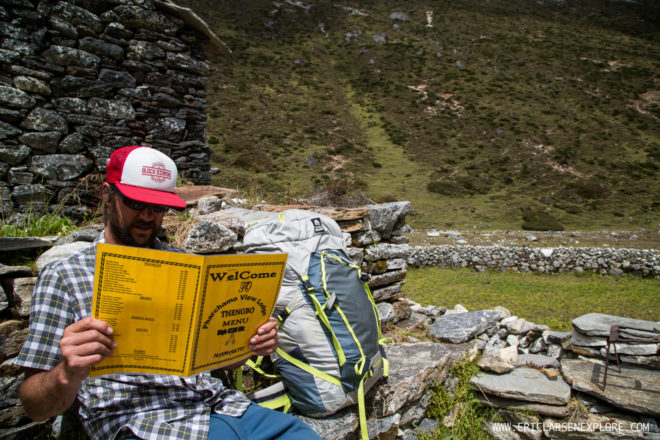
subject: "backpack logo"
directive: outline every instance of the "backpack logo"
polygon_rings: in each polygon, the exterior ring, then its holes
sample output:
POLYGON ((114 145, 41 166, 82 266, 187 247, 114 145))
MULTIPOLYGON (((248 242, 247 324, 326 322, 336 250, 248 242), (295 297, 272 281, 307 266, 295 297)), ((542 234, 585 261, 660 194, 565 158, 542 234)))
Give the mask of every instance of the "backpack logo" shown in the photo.
POLYGON ((323 233, 326 231, 325 230, 322 225, 321 222, 320 218, 312 218, 311 221, 314 227, 314 232, 317 233, 323 233))

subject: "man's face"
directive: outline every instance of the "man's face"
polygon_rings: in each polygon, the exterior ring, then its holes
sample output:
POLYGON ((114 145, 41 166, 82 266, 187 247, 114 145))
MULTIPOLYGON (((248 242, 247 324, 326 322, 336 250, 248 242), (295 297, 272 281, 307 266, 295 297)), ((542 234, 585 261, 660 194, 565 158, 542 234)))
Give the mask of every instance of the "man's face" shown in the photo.
POLYGON ((149 204, 145 209, 139 210, 135 210, 125 206, 120 195, 111 193, 103 199, 106 204, 107 226, 111 236, 106 235, 106 241, 111 244, 118 244, 130 246, 145 247, 151 246, 156 236, 160 229, 164 213, 157 213, 149 204))

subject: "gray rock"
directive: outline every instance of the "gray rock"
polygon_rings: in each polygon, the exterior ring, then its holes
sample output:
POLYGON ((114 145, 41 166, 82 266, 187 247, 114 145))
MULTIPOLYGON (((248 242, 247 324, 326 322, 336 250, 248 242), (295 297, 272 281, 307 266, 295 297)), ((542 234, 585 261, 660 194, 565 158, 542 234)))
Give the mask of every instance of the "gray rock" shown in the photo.
POLYGON ((390 285, 404 279, 407 273, 407 270, 398 270, 394 271, 390 271, 382 274, 376 275, 371 275, 368 281, 368 284, 370 288, 378 287, 383 286, 390 285))
POLYGON ((54 64, 62 66, 75 66, 87 68, 97 68, 101 62, 101 58, 96 55, 78 49, 62 46, 52 45, 43 52, 42 52, 41 56, 48 61, 54 64))
POLYGON ((592 395, 624 410, 656 417, 660 416, 660 399, 657 398, 660 393, 660 376, 655 371, 631 366, 622 366, 620 373, 615 366, 610 365, 607 378, 607 386, 603 389, 603 378, 605 366, 603 362, 577 359, 563 359, 561 363, 562 373, 572 385, 573 389, 592 395))
POLYGON ((553 358, 558 359, 563 355, 564 351, 563 347, 561 345, 555 344, 549 344, 546 353, 547 356, 553 358))
POLYGON ((428 418, 424 418, 421 422, 417 427, 415 431, 417 433, 430 434, 434 432, 438 429, 438 421, 434 419, 428 418))
POLYGON ((32 276, 32 269, 27 266, 12 266, 0 265, 0 279, 11 278, 25 277, 32 276))
POLYGON ((119 61, 124 55, 124 51, 121 46, 91 37, 86 37, 79 40, 79 48, 85 51, 101 56, 105 56, 119 61))
POLYGON ((4 312, 8 308, 9 304, 9 298, 8 298, 2 285, 0 283, 0 312, 4 312))
POLYGON ((368 205, 364 207, 369 209, 369 220, 373 229, 381 233, 384 239, 389 239, 392 235, 393 229, 400 229, 405 223, 405 216, 411 212, 411 204, 407 201, 402 202, 393 202, 377 205, 368 205))
POLYGON ((606 337, 598 336, 588 336, 578 331, 573 331, 571 337, 571 344, 575 346, 588 347, 601 347, 606 345, 607 341, 606 337))
POLYGON ((380 318, 381 323, 392 322, 394 319, 394 308, 392 304, 383 302, 381 302, 376 305, 380 318))
POLYGON ((369 231, 359 232, 353 234, 351 244, 357 247, 364 247, 376 244, 380 242, 382 237, 378 231, 370 230, 369 231))
POLYGON ((90 142, 85 136, 79 133, 74 133, 69 135, 60 143, 58 148, 61 153, 70 154, 74 154, 79 152, 86 148, 86 147, 90 142))
POLYGON ((0 160, 1 160, 11 165, 17 165, 24 161, 30 154, 31 150, 28 146, 24 145, 17 146, 9 145, 4 145, 0 144, 0 160))
POLYGON ((204 220, 197 223, 191 228, 183 244, 183 249, 189 252, 203 254, 221 253, 230 250, 233 246, 237 239, 237 234, 225 226, 218 223, 204 220))
POLYGON ((550 343, 562 344, 565 342, 570 340, 572 335, 572 332, 561 332, 553 331, 547 334, 547 342, 550 343))
POLYGON ((514 369, 514 365, 498 356, 496 354, 486 353, 479 359, 478 364, 479 368, 485 371, 493 372, 499 374, 508 373, 514 369))
POLYGON ((31 77, 19 75, 15 77, 13 82, 16 87, 24 91, 41 95, 50 96, 52 92, 50 86, 45 82, 39 79, 31 77))
POLYGON ((383 287, 377 287, 371 290, 371 294, 376 302, 389 300, 397 298, 401 295, 401 287, 405 284, 405 280, 383 287))
POLYGON ((202 198, 198 200, 197 205, 199 214, 202 215, 208 214, 212 212, 219 211, 222 207, 222 199, 217 196, 208 196, 202 198))
POLYGON ((504 348, 504 344, 503 342, 498 335, 493 335, 488 341, 484 349, 484 353, 491 354, 495 354, 502 348, 504 348))
POLYGON ((83 155, 52 154, 50 155, 40 155, 32 156, 29 161, 30 171, 47 179, 66 181, 70 180, 74 180, 88 173, 93 168, 93 163, 90 159, 83 155))
POLYGON ((547 343, 542 339, 544 338, 540 337, 535 340, 534 340, 530 346, 530 352, 533 353, 538 353, 543 352, 547 350, 547 343))
POLYGON ((87 33, 91 32, 96 33, 100 33, 103 29, 103 25, 99 17, 95 14, 83 8, 67 2, 58 2, 51 12, 52 16, 58 18, 74 25, 87 33))
POLYGON ((503 424, 499 423, 494 423, 484 423, 483 428, 484 432, 488 434, 489 437, 495 440, 522 440, 526 439, 513 429, 502 429, 503 424))
POLYGON ((499 313, 488 310, 484 310, 457 314, 446 314, 438 318, 431 326, 430 330, 432 335, 442 341, 456 343, 460 343, 468 341, 478 334, 485 332, 496 326, 500 316, 499 313))
POLYGON ((116 120, 134 120, 136 115, 135 111, 130 102, 122 100, 109 100, 97 98, 92 98, 89 102, 89 111, 92 116, 96 116, 104 118, 108 118, 116 120))
POLYGON ((387 439, 395 439, 399 429, 399 425, 401 418, 401 414, 393 414, 385 417, 369 420, 367 424, 369 436, 370 438, 387 439))
POLYGON ((547 356, 536 354, 522 354, 518 356, 518 360, 514 363, 516 367, 522 367, 526 366, 534 368, 559 368, 560 366, 559 361, 555 358, 547 356))
POLYGON ((484 396, 483 394, 477 393, 476 398, 481 404, 495 408, 525 411, 531 411, 543 416, 558 417, 562 418, 571 415, 575 410, 576 405, 572 402, 566 405, 547 405, 539 403, 535 403, 512 399, 498 397, 493 395, 484 396))
POLYGON ((0 323, 0 362, 17 356, 27 336, 27 320, 8 320, 0 323))
POLYGON ((56 246, 55 246, 40 255, 36 262, 37 271, 41 272, 46 265, 60 260, 72 254, 90 246, 90 242, 77 242, 56 246))
POLYGON ((414 344, 398 344, 385 350, 390 364, 390 374, 387 382, 380 385, 370 404, 374 409, 376 414, 391 415, 396 413, 410 403, 419 400, 426 391, 429 385, 435 381, 441 382, 445 378, 452 363, 449 350, 440 344, 425 342, 414 344))
MULTIPOLYGON (((639 328, 643 330, 647 329, 652 332, 653 329, 658 327, 658 323, 656 322, 635 319, 597 313, 590 313, 574 319, 572 323, 575 329, 588 336, 609 336, 611 326, 616 325, 639 328)), ((629 334, 634 337, 647 336, 654 336, 654 333, 645 332, 637 332, 631 331, 629 334)))
POLYGON ((551 381, 541 372, 535 369, 527 368, 517 368, 511 372, 501 375, 495 375, 487 373, 481 373, 471 379, 470 383, 475 389, 488 394, 493 394, 500 397, 552 405, 566 405, 570 401, 571 389, 561 378, 551 381))
POLYGON ((27 277, 25 278, 17 278, 13 280, 13 305, 19 316, 26 318, 29 316, 30 312, 31 298, 37 277, 27 277))
POLYGON ((408 408, 402 414, 400 422, 400 427, 407 427, 416 425, 423 419, 427 409, 429 406, 434 395, 432 391, 427 390, 419 400, 410 404, 408 408))
MULTIPOLYGON (((650 356, 658 354, 660 349, 660 344, 640 344, 642 343, 633 344, 616 343, 610 345, 610 353, 614 353, 615 349, 617 353, 622 354, 634 356, 650 356)), ((604 358, 607 353, 606 347, 600 349, 601 354, 604 358)))
POLYGON ((57 112, 53 110, 37 107, 30 112, 20 125, 20 127, 25 129, 44 132, 55 131, 62 133, 68 133, 68 124, 65 118, 63 117, 57 112))
POLYGON ((378 33, 374 34, 373 38, 373 42, 382 44, 387 42, 387 33, 383 32, 382 33, 378 33))
POLYGON ((404 13, 400 11, 396 11, 392 13, 389 15, 390 20, 397 21, 408 22, 409 20, 408 16, 404 13))
POLYGON ((36 104, 36 100, 27 93, 17 88, 0 85, 0 105, 24 109, 32 108, 36 104))
POLYGON ((11 169, 10 169, 7 175, 7 182, 11 185, 27 185, 32 183, 34 178, 34 174, 29 172, 27 167, 16 167, 11 169))
POLYGON ((55 243, 58 245, 62 245, 71 243, 76 242, 86 242, 90 243, 95 241, 99 237, 100 233, 100 229, 78 229, 69 235, 61 238, 55 243))
POLYGON ((26 133, 18 137, 19 141, 27 145, 33 149, 41 152, 52 153, 56 153, 59 140, 62 135, 59 131, 52 131, 50 132, 36 132, 26 133))
POLYGON ((367 248, 364 259, 367 261, 397 259, 406 259, 410 251, 410 246, 406 245, 400 245, 381 243, 367 248))
POLYGON ((510 312, 507 308, 501 306, 497 306, 492 309, 500 314, 501 319, 505 319, 510 317, 512 316, 510 312))
POLYGON ((299 415, 295 416, 307 424, 325 440, 340 440, 349 438, 352 433, 358 430, 359 425, 359 421, 357 413, 353 408, 346 408, 334 414, 320 418, 313 418, 299 415))
POLYGON ((45 203, 52 197, 53 193, 46 186, 39 184, 32 184, 28 185, 18 185, 13 188, 12 195, 13 200, 20 205, 32 206, 34 212, 40 208, 45 208, 45 203))

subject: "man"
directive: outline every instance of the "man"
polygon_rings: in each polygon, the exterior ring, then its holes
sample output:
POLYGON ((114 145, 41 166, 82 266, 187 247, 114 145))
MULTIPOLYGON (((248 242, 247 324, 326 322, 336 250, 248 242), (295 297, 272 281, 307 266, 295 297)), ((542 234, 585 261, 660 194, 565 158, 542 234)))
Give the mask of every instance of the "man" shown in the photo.
MULTIPOLYGON (((154 149, 134 146, 121 148, 113 153, 107 167, 106 181, 103 185, 103 197, 106 228, 92 246, 44 268, 34 289, 28 337, 15 363, 25 368, 26 378, 18 390, 27 415, 36 420, 43 420, 62 413, 77 400, 82 423, 90 437, 101 439, 263 439, 281 438, 306 440, 320 438, 311 428, 292 416, 261 408, 236 391, 224 388, 222 382, 205 373, 189 377, 137 374, 125 374, 89 378, 90 367, 111 354, 116 345, 112 337, 113 329, 104 322, 91 318, 96 246, 98 242, 179 251, 159 241, 156 237, 167 208, 185 208, 185 202, 174 193, 177 177, 177 168, 170 158, 154 149)), ((250 349, 257 355, 269 355, 277 347, 277 329, 275 320, 271 317, 250 340, 250 349)))

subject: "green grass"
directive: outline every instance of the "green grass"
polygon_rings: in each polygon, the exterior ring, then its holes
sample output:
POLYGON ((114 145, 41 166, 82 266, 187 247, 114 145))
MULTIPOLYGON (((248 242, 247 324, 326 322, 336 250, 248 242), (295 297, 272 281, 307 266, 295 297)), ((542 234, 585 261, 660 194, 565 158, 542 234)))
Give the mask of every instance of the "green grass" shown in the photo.
POLYGON ((452 367, 450 374, 458 379, 455 387, 450 393, 444 385, 436 384, 433 388, 433 396, 426 415, 435 418, 438 422, 438 429, 434 432, 417 434, 421 440, 486 440, 490 438, 482 429, 483 424, 494 421, 497 412, 493 409, 482 405, 475 399, 475 393, 468 381, 480 371, 475 361, 471 362, 460 360, 452 367), (451 414, 454 418, 453 426, 449 428, 443 425, 443 419, 451 414))
POLYGON ((496 306, 506 307, 513 314, 532 322, 547 325, 556 330, 570 331, 572 319, 587 313, 601 313, 660 322, 660 279, 647 279, 632 275, 618 277, 602 276, 591 274, 541 274, 491 271, 479 272, 469 269, 442 269, 430 267, 409 270, 404 288, 407 298, 425 305, 431 304, 451 308, 460 303, 470 310, 492 309, 496 306))
POLYGON ((21 219, 20 224, 8 224, 3 221, 0 227, 0 236, 5 237, 37 237, 53 235, 67 235, 74 231, 75 227, 71 221, 67 218, 56 214, 48 214, 38 215, 30 213, 21 219))

